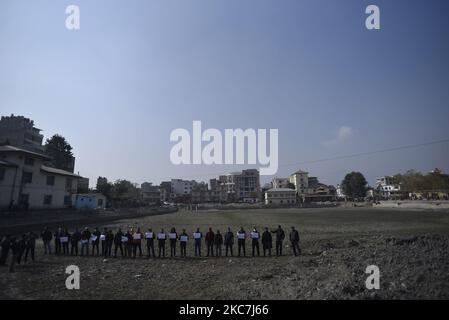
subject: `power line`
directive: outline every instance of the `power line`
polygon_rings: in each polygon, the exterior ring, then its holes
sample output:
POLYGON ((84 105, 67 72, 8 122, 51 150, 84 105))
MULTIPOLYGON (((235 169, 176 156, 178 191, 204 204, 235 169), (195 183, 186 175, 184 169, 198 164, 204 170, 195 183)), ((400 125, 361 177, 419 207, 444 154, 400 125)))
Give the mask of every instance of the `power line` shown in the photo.
MULTIPOLYGON (((359 153, 352 154, 333 157, 329 158, 325 158, 294 163, 286 164, 282 164, 278 166, 278 168, 296 166, 310 164, 332 161, 353 158, 372 155, 382 153, 392 152, 402 150, 415 148, 432 145, 440 144, 449 142, 449 137, 448 139, 436 140, 428 142, 407 145, 378 150, 359 153)), ((203 177, 223 175, 228 174, 222 172, 220 173, 216 172, 214 173, 200 174, 196 175, 180 176, 176 177, 179 179, 188 178, 203 177)))

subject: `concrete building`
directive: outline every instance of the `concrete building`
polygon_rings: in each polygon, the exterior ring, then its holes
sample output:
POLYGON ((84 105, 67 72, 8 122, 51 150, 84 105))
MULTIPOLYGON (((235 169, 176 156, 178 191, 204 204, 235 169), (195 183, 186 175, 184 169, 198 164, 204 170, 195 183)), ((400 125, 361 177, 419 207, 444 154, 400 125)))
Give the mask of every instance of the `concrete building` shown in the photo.
POLYGON ((249 202, 250 203, 257 202, 260 200, 261 196, 260 177, 258 169, 248 169, 242 171, 220 176, 219 179, 220 183, 224 185, 225 189, 228 194, 229 201, 249 202))
POLYGON ((155 204, 159 204, 165 201, 165 191, 164 189, 161 193, 161 188, 158 186, 153 186, 152 183, 150 183, 146 182, 141 184, 141 195, 142 199, 145 203, 153 205, 155 204))
POLYGON ((299 170, 290 175, 289 180, 295 187, 295 189, 298 195, 300 195, 306 192, 306 190, 309 186, 308 185, 308 172, 302 171, 303 170, 299 170))
POLYGON ((396 197, 400 195, 400 185, 395 183, 393 177, 389 176, 383 176, 385 177, 378 178, 376 181, 376 189, 380 197, 384 199, 388 199, 396 197))
POLYGON ((278 178, 276 177, 272 179, 272 184, 273 188, 277 189, 278 188, 288 188, 291 183, 289 179, 287 178, 278 178))
POLYGON ((288 188, 272 188, 274 189, 267 190, 265 193, 265 204, 268 205, 292 205, 296 204, 297 200, 296 195, 296 191, 292 189, 288 188))
POLYGON ((194 180, 188 180, 176 179, 172 179, 171 182, 171 193, 175 195, 176 196, 187 195, 191 195, 193 189, 196 185, 198 183, 194 180))
MULTIPOLYGON (((223 203, 228 201, 228 195, 225 186, 217 183, 210 183, 214 188, 209 189, 206 183, 199 183, 193 188, 192 193, 192 203, 209 203, 207 202, 216 203, 223 203)), ((216 181, 216 179, 211 179, 216 181)))
POLYGON ((79 210, 87 209, 92 210, 105 209, 107 200, 105 196, 99 193, 91 193, 87 194, 78 194, 72 195, 72 199, 73 205, 76 209, 81 209, 79 210))
POLYGON ((43 137, 41 133, 41 129, 36 128, 33 121, 22 116, 16 116, 13 115, 9 116, 2 116, 0 120, 0 144, 9 145, 35 152, 44 153, 44 146, 42 145, 43 137))
POLYGON ((0 209, 8 209, 12 204, 15 208, 24 209, 52 209, 72 207, 72 195, 77 193, 78 182, 79 176, 70 172, 46 166, 45 162, 51 160, 47 155, 12 146, 0 146, 0 209))

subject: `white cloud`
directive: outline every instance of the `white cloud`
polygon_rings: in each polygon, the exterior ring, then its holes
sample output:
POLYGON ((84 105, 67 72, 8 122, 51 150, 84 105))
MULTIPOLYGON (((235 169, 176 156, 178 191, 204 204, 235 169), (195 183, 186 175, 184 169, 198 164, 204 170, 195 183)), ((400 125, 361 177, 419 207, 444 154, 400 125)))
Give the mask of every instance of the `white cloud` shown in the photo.
POLYGON ((343 144, 351 139, 354 134, 354 129, 348 126, 341 126, 338 130, 336 135, 333 139, 323 142, 323 146, 328 147, 335 146, 343 144))

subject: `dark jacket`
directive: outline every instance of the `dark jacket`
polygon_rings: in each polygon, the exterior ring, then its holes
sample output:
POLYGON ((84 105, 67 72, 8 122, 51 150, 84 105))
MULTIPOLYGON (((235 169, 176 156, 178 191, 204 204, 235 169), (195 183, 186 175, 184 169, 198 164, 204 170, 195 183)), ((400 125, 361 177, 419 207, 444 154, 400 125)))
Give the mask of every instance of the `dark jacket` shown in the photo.
POLYGON ((234 240, 234 234, 230 231, 228 231, 225 235, 224 239, 224 243, 229 245, 232 244, 233 244, 234 240))
POLYGON ((300 238, 299 239, 299 234, 297 230, 292 230, 290 233, 289 237, 291 242, 299 242, 300 238))
POLYGON ((211 231, 210 231, 206 233, 205 240, 208 243, 213 244, 214 242, 215 234, 211 231))
POLYGON ((279 228, 274 231, 271 232, 276 234, 276 241, 283 241, 285 238, 285 234, 283 230, 279 228))
POLYGON ((72 245, 76 245, 81 239, 81 237, 82 237, 80 232, 78 231, 76 231, 72 234, 71 239, 71 243, 72 245))
POLYGON ((114 237, 114 242, 116 245, 120 245, 122 242, 122 238, 123 234, 120 230, 120 232, 117 232, 114 237))
POLYGON ((46 231, 42 232, 41 236, 43 241, 47 242, 52 240, 53 236, 52 232, 48 230, 44 230, 46 231))
POLYGON ((272 247, 272 237, 270 232, 269 231, 265 231, 262 235, 262 243, 264 248, 267 249, 271 249, 272 247))
POLYGON ((221 246, 223 243, 223 238, 221 233, 219 234, 217 234, 219 233, 215 234, 214 243, 216 245, 221 246))
POLYGON ((89 230, 84 230, 82 233, 82 238, 80 239, 85 240, 89 240, 91 236, 91 234, 89 230))

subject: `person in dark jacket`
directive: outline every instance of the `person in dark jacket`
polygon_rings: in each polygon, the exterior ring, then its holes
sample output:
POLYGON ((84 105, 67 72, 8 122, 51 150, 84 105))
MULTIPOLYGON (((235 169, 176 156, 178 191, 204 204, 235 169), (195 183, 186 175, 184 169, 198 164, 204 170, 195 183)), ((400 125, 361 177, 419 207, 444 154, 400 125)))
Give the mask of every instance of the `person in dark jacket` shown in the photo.
POLYGON ((205 238, 205 242, 207 247, 207 255, 205 256, 210 256, 208 255, 214 256, 214 239, 215 235, 212 230, 212 228, 209 228, 209 230, 206 234, 205 238))
POLYGON ((61 235, 60 239, 62 248, 63 255, 68 255, 69 253, 69 244, 70 234, 67 229, 68 228, 65 228, 61 235), (64 240, 63 242, 61 241, 61 237, 63 241, 64 240))
POLYGON ((233 255, 233 249, 234 239, 234 235, 232 232, 230 227, 228 227, 228 231, 226 233, 224 238, 225 250, 225 255, 228 256, 228 248, 232 257, 233 255))
POLYGON ((127 240, 125 245, 125 249, 126 253, 125 255, 129 257, 132 257, 133 245, 133 229, 129 229, 131 230, 128 230, 125 236, 127 237, 127 240))
POLYGON ((176 255, 176 248, 177 240, 178 236, 176 232, 176 229, 173 227, 170 232, 169 236, 170 246, 170 255, 171 257, 175 257, 176 255))
POLYGON ((37 235, 33 232, 29 232, 26 239, 25 256, 25 260, 24 258, 25 263, 27 262, 28 254, 30 254, 31 258, 31 259, 34 263, 35 259, 35 251, 36 241, 37 235))
POLYGON ((122 237, 124 237, 124 235, 120 227, 118 231, 115 235, 114 238, 114 256, 116 259, 118 249, 120 249, 120 252, 122 258, 123 256, 123 250, 122 237))
POLYGON ((292 247, 293 251, 295 256, 298 256, 301 252, 300 248, 299 247, 299 242, 300 240, 298 231, 296 230, 294 226, 291 227, 291 233, 290 231, 289 237, 292 247))
POLYGON ((147 248, 147 252, 149 259, 151 256, 152 255, 154 259, 155 257, 154 243, 155 235, 151 228, 149 228, 147 232, 145 234, 147 248))
POLYGON ((201 240, 203 236, 198 227, 196 231, 193 235, 194 237, 194 248, 195 256, 197 256, 201 257, 201 240))
POLYGON ((91 246, 92 244, 92 253, 91 251, 92 257, 95 253, 95 248, 97 252, 97 256, 99 256, 99 251, 100 245, 99 247, 100 241, 100 239, 101 233, 98 228, 95 228, 94 231, 91 236, 94 236, 95 238, 95 240, 92 240, 91 246))
POLYGON ((214 240, 215 252, 217 257, 221 257, 222 253, 223 237, 219 230, 217 230, 215 235, 214 240))
POLYGON ((0 245, 2 250, 1 251, 0 261, 0 265, 4 266, 7 260, 10 250, 11 242, 11 237, 12 236, 8 235, 7 236, 3 238, 0 245))
POLYGON ((50 232, 46 226, 41 234, 41 237, 43 241, 44 249, 44 254, 51 254, 51 241, 53 237, 53 235, 51 231, 50 232))
POLYGON ((81 234, 78 229, 79 228, 76 228, 70 239, 71 247, 71 255, 74 256, 72 255, 78 256, 78 249, 79 243, 81 240, 82 235, 81 234))
POLYGON ((238 249, 238 256, 242 255, 241 254, 241 251, 243 251, 243 256, 246 256, 246 244, 245 246, 246 233, 242 226, 238 232, 237 231, 238 249))
POLYGON ((86 251, 86 255, 89 255, 89 243, 91 235, 91 233, 87 227, 86 227, 82 233, 81 240, 81 256, 85 255, 84 254, 84 251, 86 251))
POLYGON ((105 246, 106 244, 105 250, 104 257, 111 257, 112 253, 112 247, 114 240, 114 235, 112 231, 113 230, 109 230, 107 234, 106 235, 105 246))
POLYGON ((139 251, 139 257, 143 256, 142 255, 142 248, 141 244, 142 240, 142 233, 139 227, 137 230, 133 235, 133 257, 136 258, 137 254, 137 248, 139 251))
POLYGON ((27 235, 25 234, 23 234, 21 238, 21 239, 16 242, 17 248, 18 250, 16 254, 17 254, 17 264, 20 264, 22 260, 23 255, 26 249, 27 235))
POLYGON ((60 226, 56 232, 55 232, 54 236, 55 254, 58 255, 61 253, 61 246, 60 237, 62 236, 62 232, 63 232, 61 227, 60 226))
POLYGON ((165 235, 164 229, 161 229, 160 233, 158 233, 158 255, 160 259, 162 254, 162 257, 165 257, 165 251, 166 233, 165 235))
POLYGON ((187 243, 189 238, 187 234, 185 229, 183 229, 183 231, 180 235, 179 237, 180 241, 181 257, 186 257, 186 251, 187 243))
POLYGON ((21 250, 19 241, 16 241, 16 238, 12 237, 11 236, 9 245, 12 256, 10 260, 9 267, 9 272, 12 273, 14 272, 14 267, 17 262, 19 259, 20 250, 21 250))
POLYGON ((285 233, 281 227, 280 224, 277 229, 274 231, 270 231, 275 234, 276 248, 276 256, 282 256, 282 252, 283 242, 285 238, 285 233))
POLYGON ((253 258, 255 256, 255 252, 257 252, 257 256, 260 256, 259 245, 260 234, 257 230, 255 226, 253 230, 250 234, 250 236, 252 240, 252 254, 253 258))
POLYGON ((270 232, 269 231, 268 227, 265 227, 265 230, 263 234, 262 235, 262 239, 263 253, 265 257, 267 252, 268 251, 269 256, 271 256, 272 246, 272 236, 270 232))

